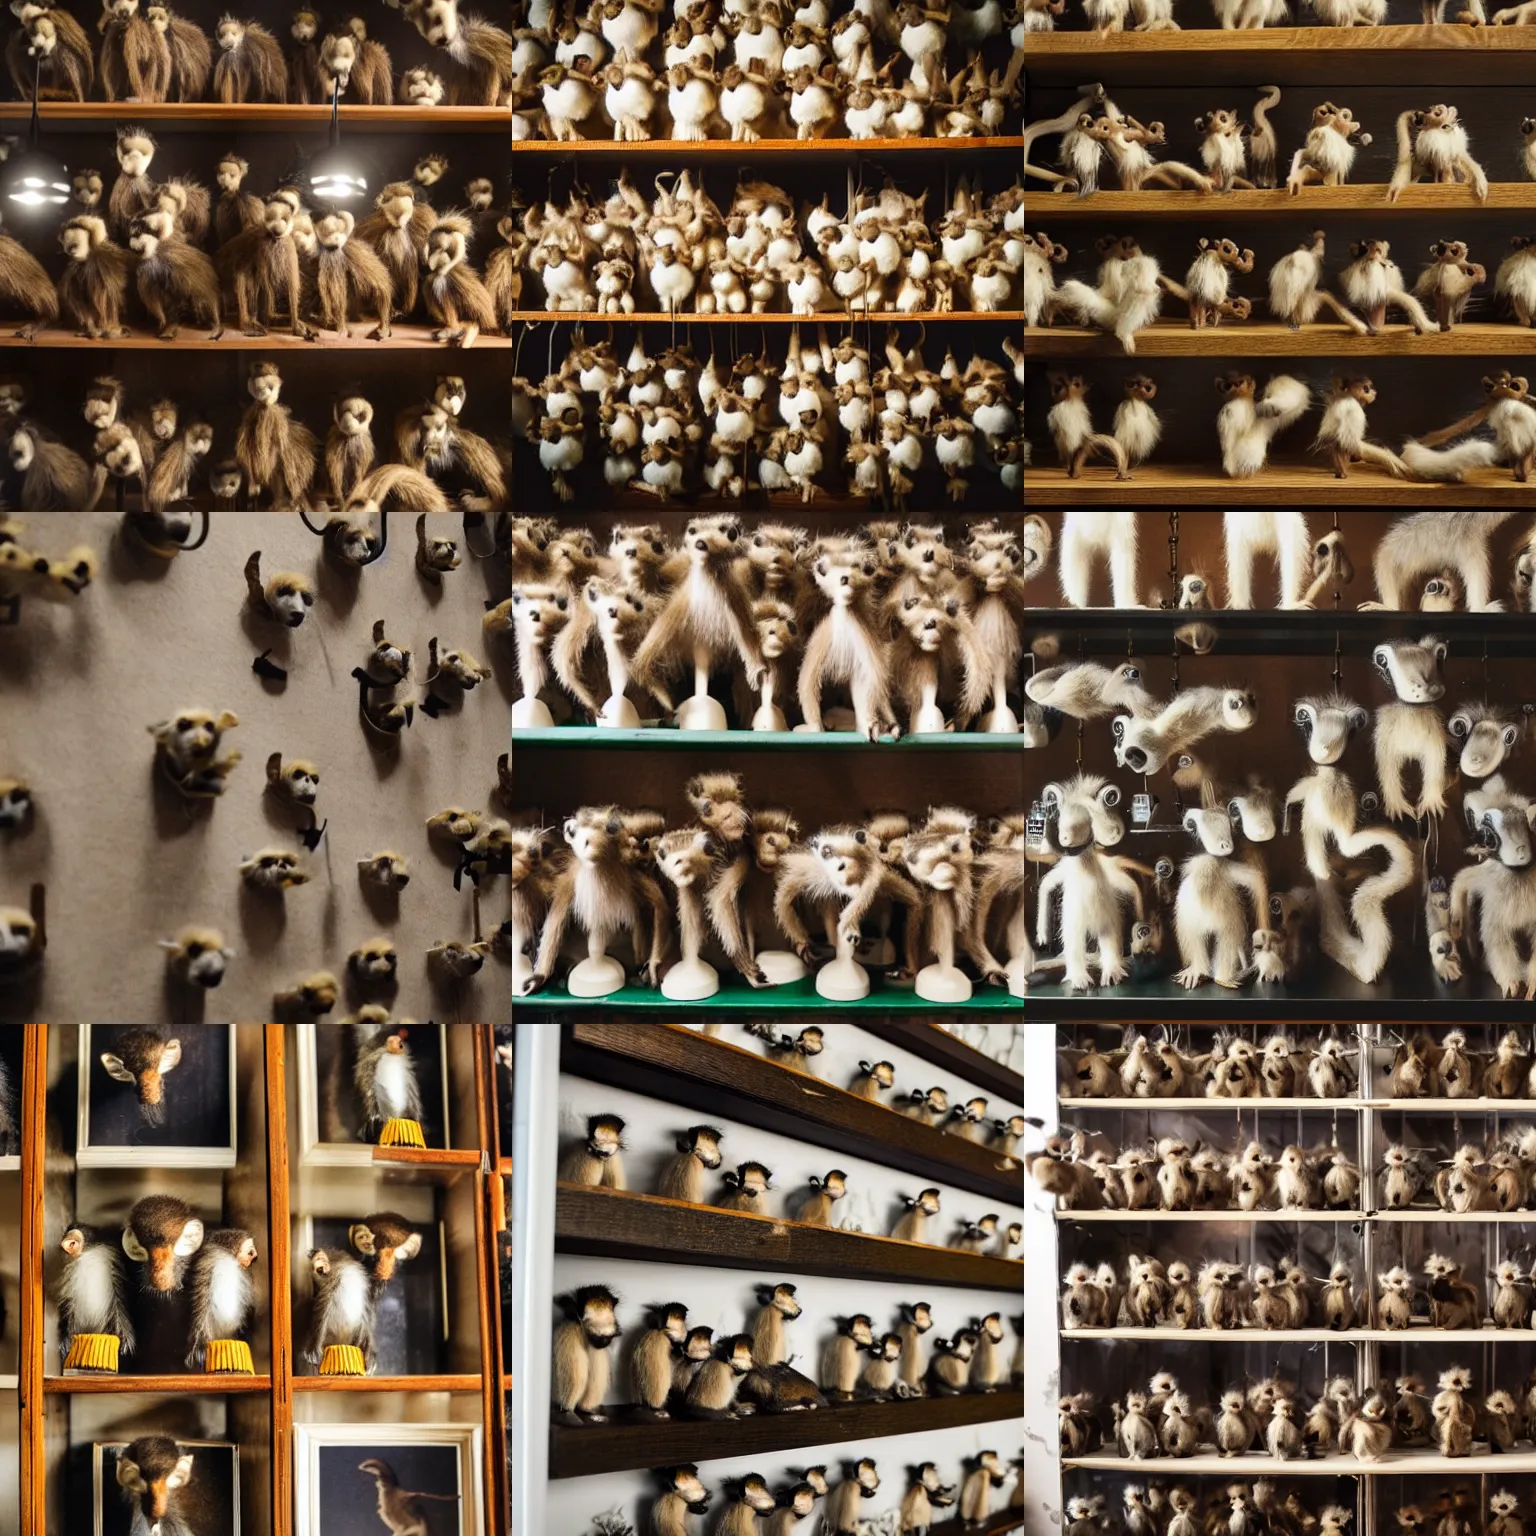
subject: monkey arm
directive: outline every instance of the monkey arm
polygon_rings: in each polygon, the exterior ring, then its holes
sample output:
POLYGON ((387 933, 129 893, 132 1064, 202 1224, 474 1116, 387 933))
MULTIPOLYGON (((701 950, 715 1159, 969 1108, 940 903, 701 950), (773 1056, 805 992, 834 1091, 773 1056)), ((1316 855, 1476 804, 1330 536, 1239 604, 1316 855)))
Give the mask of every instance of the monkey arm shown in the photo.
POLYGON ((1036 944, 1043 946, 1048 944, 1051 936, 1050 907, 1051 898, 1064 886, 1066 863, 1060 863, 1053 867, 1040 882, 1037 895, 1036 930, 1036 944))
POLYGON ((1031 163, 1029 157, 1030 146, 1038 138, 1065 133, 1076 125, 1081 115, 1102 103, 1107 113, 1112 116, 1102 86, 1094 85, 1087 90, 1072 107, 1058 117, 1039 121, 1025 128, 1021 158, 1023 174, 1047 183, 1060 190, 1077 189, 1077 179, 1031 163))
POLYGON ((767 670, 757 634, 756 624, 752 612, 752 603, 746 583, 733 572, 727 572, 723 579, 723 588, 731 618, 733 632, 737 650, 747 672, 747 683, 754 691, 759 688, 767 670))
POLYGON ((1439 429, 1423 435, 1419 440, 1423 446, 1433 448, 1472 431, 1484 424, 1491 413, 1492 404, 1481 407, 1447 427, 1439 429))
POLYGON ((706 893, 705 907, 710 924, 734 966, 754 986, 763 984, 766 980, 752 953, 743 928, 741 917, 742 890, 750 872, 753 856, 748 847, 723 868, 706 893))
POLYGON ((563 687, 584 706, 591 716, 595 717, 602 707, 585 682, 582 672, 586 651, 596 631, 595 620, 585 602, 573 597, 575 611, 571 620, 558 633, 551 651, 552 666, 563 687))
POLYGON ((1268 872, 1255 856, 1242 859, 1230 861, 1230 874, 1235 885, 1247 895, 1253 906, 1255 928, 1261 928, 1267 925, 1269 906, 1268 872))
POLYGON ((653 919, 649 960, 644 969, 645 984, 653 988, 660 985, 661 971, 671 944, 671 911, 659 882, 643 871, 636 870, 634 876, 636 889, 650 907, 653 919))
MULTIPOLYGON (((904 904, 908 909, 904 928, 906 971, 914 975, 921 964, 921 940, 926 918, 931 917, 929 905, 923 890, 905 876, 893 870, 883 868, 877 886, 877 893, 904 904)), ((847 911, 843 917, 846 924, 847 911)))
POLYGON ((985 709, 991 697, 994 678, 969 617, 962 615, 957 630, 962 676, 960 693, 956 706, 955 725, 962 730, 985 709))
POLYGON ((1399 113, 1396 123, 1397 158, 1393 174, 1387 187, 1386 200, 1390 203, 1395 202, 1404 188, 1414 179, 1414 146, 1411 124, 1414 113, 1411 109, 1399 113))
MULTIPOLYGON (((812 958, 812 947, 808 931, 801 919, 795 904, 805 887, 805 878, 786 863, 776 883, 774 898, 774 917, 781 931, 788 939, 793 950, 801 960, 809 963, 812 958)), ((808 852, 805 857, 813 857, 808 852)))
POLYGON ((686 581, 670 594, 659 616, 632 657, 631 669, 634 676, 668 711, 674 707, 658 676, 664 657, 670 662, 685 636, 689 611, 688 591, 686 581))
POLYGON ((797 685, 798 698, 805 724, 810 731, 823 730, 821 708, 822 674, 830 648, 832 616, 828 614, 820 622, 808 641, 802 658, 797 685))
MULTIPOLYGON (((995 983, 1002 979, 1005 970, 992 953, 987 943, 986 936, 992 909, 999 897, 1012 881, 1013 873, 1000 861, 988 868, 979 888, 971 923, 961 936, 966 952, 988 983, 995 983)), ((1022 883, 1020 878, 1019 897, 1019 917, 1023 914, 1022 883)))
POLYGON ((533 965, 533 973, 525 988, 531 993, 547 982, 565 936, 574 894, 575 870, 564 871, 555 887, 541 932, 538 952, 533 965))
POLYGON ((1485 202, 1488 196, 1488 181, 1485 173, 1479 164, 1468 154, 1463 154, 1456 160, 1456 168, 1462 179, 1471 183, 1478 199, 1485 202))

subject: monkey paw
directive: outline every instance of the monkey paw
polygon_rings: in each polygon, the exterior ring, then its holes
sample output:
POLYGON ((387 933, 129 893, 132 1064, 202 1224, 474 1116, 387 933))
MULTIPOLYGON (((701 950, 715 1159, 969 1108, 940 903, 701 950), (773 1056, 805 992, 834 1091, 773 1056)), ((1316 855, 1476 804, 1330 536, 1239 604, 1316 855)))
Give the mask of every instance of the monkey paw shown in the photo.
POLYGON ((1172 980, 1186 989, 1193 989, 1203 984, 1207 978, 1204 972, 1195 966, 1190 966, 1176 973, 1172 980))
POLYGON ((1124 981, 1129 973, 1123 961, 1101 964, 1100 971, 1100 986, 1106 986, 1117 985, 1124 981))
POLYGON ((252 338, 264 338, 268 334, 266 328, 258 323, 255 323, 243 329, 243 334, 252 338))

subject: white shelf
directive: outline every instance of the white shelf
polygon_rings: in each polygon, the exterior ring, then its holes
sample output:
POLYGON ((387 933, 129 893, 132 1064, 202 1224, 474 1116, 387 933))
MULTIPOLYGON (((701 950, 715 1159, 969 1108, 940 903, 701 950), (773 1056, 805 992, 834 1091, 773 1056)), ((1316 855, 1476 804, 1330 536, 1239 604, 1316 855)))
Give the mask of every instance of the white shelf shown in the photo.
POLYGON ((1370 1219, 1375 1221, 1405 1223, 1457 1223, 1478 1224, 1487 1222, 1536 1224, 1536 1210, 1496 1211, 1481 1211, 1466 1213, 1454 1213, 1423 1208, 1412 1208, 1398 1210, 1382 1209, 1371 1213, 1370 1219))
POLYGON ((1483 1453, 1464 1458, 1446 1458, 1433 1451, 1406 1449, 1390 1450, 1380 1462, 1368 1462, 1338 1454, 1316 1459, 1299 1458, 1283 1460, 1255 1452, 1225 1458, 1213 1449, 1187 1458, 1158 1457, 1147 1460, 1124 1458, 1110 1451, 1077 1458, 1062 1457, 1061 1466, 1110 1471, 1135 1471, 1143 1474, 1148 1468, 1181 1475, 1254 1476, 1334 1476, 1345 1475, 1388 1476, 1430 1474, 1445 1476, 1465 1472, 1508 1474, 1536 1472, 1536 1451, 1522 1452, 1483 1453))
POLYGON ((1320 1099, 1308 1097, 1259 1098, 1239 1099, 1203 1097, 1136 1098, 1059 1098, 1060 1108, 1080 1111, 1084 1109, 1135 1110, 1161 1109, 1176 1110, 1207 1109, 1299 1109, 1322 1110, 1362 1107, 1359 1099, 1320 1099))
MULTIPOLYGON (((1155 1221, 1237 1223, 1286 1221, 1295 1222, 1324 1221, 1352 1222, 1366 1220, 1368 1213, 1360 1211, 1300 1210, 1265 1210, 1259 1211, 1217 1210, 1173 1211, 1151 1208, 1144 1210, 1057 1210, 1055 1215, 1058 1222, 1140 1222, 1155 1221)), ((1529 1219, 1536 1221, 1536 1213, 1529 1213, 1529 1219)), ((1437 1213, 1424 1213, 1432 1218, 1437 1213)))
POLYGON ((1061 1329, 1058 1335, 1065 1340, 1126 1340, 1247 1343, 1306 1342, 1388 1342, 1417 1345, 1433 1342, 1464 1341, 1474 1335, 1480 1342, 1531 1341, 1532 1329, 1502 1329, 1486 1322, 1476 1329, 1444 1330, 1421 1323, 1404 1330, 1361 1328, 1342 1330, 1315 1328, 1269 1330, 1253 1327, 1226 1330, 1182 1329, 1171 1326, 1061 1329))
POLYGON ((1454 1114, 1466 1112, 1485 1113, 1493 1112, 1536 1113, 1536 1100, 1520 1099, 1476 1098, 1453 1100, 1442 1098, 1425 1098, 1393 1099, 1387 1098, 1363 1101, 1371 1108, 1397 1111, 1454 1114))

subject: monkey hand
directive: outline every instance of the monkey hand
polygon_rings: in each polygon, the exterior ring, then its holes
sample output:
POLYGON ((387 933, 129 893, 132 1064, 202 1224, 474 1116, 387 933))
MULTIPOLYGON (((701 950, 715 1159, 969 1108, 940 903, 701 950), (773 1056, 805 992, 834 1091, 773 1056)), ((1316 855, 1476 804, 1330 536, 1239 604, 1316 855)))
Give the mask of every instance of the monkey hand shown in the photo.
POLYGON ((661 981, 661 962, 653 959, 647 962, 638 974, 643 985, 653 989, 659 988, 661 981))
POLYGON ((1197 966, 1192 965, 1176 973, 1172 980, 1186 989, 1193 989, 1199 986, 1207 979, 1205 973, 1197 966))
POLYGON ((768 987, 771 983, 765 972, 754 963, 751 969, 741 971, 750 986, 756 988, 768 987))
POLYGON ((859 944, 861 937, 861 930, 858 922, 845 920, 839 923, 838 934, 840 943, 851 948, 859 944))
POLYGON ((523 981, 520 991, 520 995, 526 996, 541 990, 548 983, 548 977, 541 973, 534 972, 523 981))
POLYGON ((1100 965, 1100 986, 1106 986, 1117 985, 1125 980, 1129 972, 1122 959, 1111 963, 1106 962, 1100 965))

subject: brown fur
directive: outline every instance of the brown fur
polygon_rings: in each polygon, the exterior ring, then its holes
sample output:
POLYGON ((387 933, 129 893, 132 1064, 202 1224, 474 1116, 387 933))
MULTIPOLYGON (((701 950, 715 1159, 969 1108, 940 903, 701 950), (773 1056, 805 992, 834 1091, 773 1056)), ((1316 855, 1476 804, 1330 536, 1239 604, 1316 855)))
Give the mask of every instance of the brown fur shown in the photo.
POLYGON ((408 466, 397 464, 387 464, 375 469, 355 486, 345 505, 348 511, 373 510, 392 510, 429 512, 445 512, 451 510, 449 501, 439 487, 425 474, 408 466))
POLYGON ((423 411, 422 454, 413 466, 436 478, 445 474, 457 474, 472 481, 496 508, 504 510, 510 503, 505 471, 493 445, 486 439, 460 425, 459 419, 435 405, 423 411))
POLYGON ((272 508, 291 508, 307 493, 314 474, 316 441, 306 426, 291 419, 291 413, 274 398, 262 400, 256 391, 265 383, 269 391, 273 380, 280 391, 281 381, 276 365, 270 362, 259 362, 253 367, 249 381, 254 403, 246 410, 238 432, 236 456, 247 478, 249 500, 254 505, 263 492, 269 493, 272 508))
POLYGON ((299 250, 294 234, 297 215, 292 201, 284 195, 266 202, 262 223, 236 236, 217 251, 217 267, 227 292, 233 292, 240 329, 248 336, 266 335, 264 322, 275 323, 276 305, 287 300, 290 333, 308 340, 316 339, 314 331, 302 318, 302 281, 299 250))
POLYGON ((419 32, 430 43, 443 49, 452 65, 448 75, 449 99, 452 105, 492 107, 511 103, 513 37, 509 33, 478 18, 461 16, 456 0, 423 0, 407 13, 419 32))
POLYGON ((80 510, 88 501, 91 478, 90 469, 83 459, 66 445, 44 436, 33 426, 26 424, 11 437, 12 463, 17 467, 14 455, 19 437, 25 436, 30 442, 31 460, 26 466, 18 508, 25 511, 48 510, 80 510))
POLYGON ((147 173, 157 147, 154 138, 142 129, 125 128, 118 131, 115 147, 121 171, 113 184, 108 203, 108 217, 112 233, 119 238, 125 237, 132 220, 156 205, 155 187, 147 173), (136 173, 129 173, 124 158, 134 154, 141 156, 144 163, 136 173))
POLYGON ((132 261, 128 252, 107 238, 105 222, 91 214, 68 220, 60 230, 61 246, 84 254, 71 254, 56 288, 62 309, 79 329, 79 334, 95 339, 112 338, 126 333, 121 321, 132 261))
POLYGON ((327 436, 325 454, 328 485, 332 498, 339 503, 345 501, 356 485, 373 467, 375 449, 371 433, 372 409, 368 402, 354 395, 337 401, 333 411, 333 420, 327 436))
POLYGON ((220 21, 217 32, 221 52, 213 70, 214 95, 224 105, 254 102, 284 103, 286 99, 287 73, 280 46, 273 35, 256 22, 240 22, 226 14, 220 21))
POLYGON ((306 104, 323 100, 319 79, 319 57, 316 39, 319 32, 319 14, 313 9, 305 5, 294 11, 290 28, 290 49, 287 62, 287 94, 289 103, 306 104))
POLYGON ((428 234, 435 220, 429 205, 416 202, 409 182, 396 182, 385 186, 375 201, 376 212, 359 223, 354 233, 356 238, 372 245, 384 261, 393 281, 395 314, 407 318, 415 308, 419 289, 421 264, 428 234))
POLYGON ((113 11, 101 24, 100 76, 105 99, 109 101, 128 99, 151 103, 164 102, 168 97, 171 81, 171 53, 167 41, 147 19, 137 13, 137 0, 115 0, 113 11))
POLYGON ((165 39, 170 53, 170 98, 181 103, 205 100, 212 67, 211 41, 197 24, 177 14, 164 5, 152 5, 147 8, 148 18, 165 39))
POLYGON ((497 226, 504 243, 492 249, 485 261, 484 280, 498 324, 503 332, 510 334, 521 295, 522 277, 518 251, 512 237, 518 233, 510 213, 501 219, 497 226))
POLYGON ((81 26, 67 10, 44 9, 18 33, 14 34, 7 48, 7 62, 19 96, 29 97, 32 90, 35 59, 40 56, 42 62, 37 91, 41 100, 58 99, 83 102, 89 100, 96 75, 92 48, 81 26))
POLYGON ((170 340, 178 334, 178 323, 184 316, 211 329, 210 341, 222 336, 218 281, 214 267, 207 255, 175 234, 169 214, 161 212, 137 218, 130 229, 129 246, 139 258, 136 273, 137 292, 161 338, 170 340))
POLYGON ((352 16, 346 24, 355 41, 356 59, 351 76, 352 97, 357 103, 389 106, 394 104, 392 61, 386 48, 380 43, 368 37, 365 22, 360 16, 352 16))
POLYGON ((160 511, 177 502, 188 499, 192 476, 211 448, 211 430, 203 423, 191 422, 164 451, 152 470, 146 493, 149 510, 160 511))
POLYGON ((427 270, 422 282, 422 295, 429 314, 440 326, 433 339, 468 348, 472 345, 481 330, 495 331, 496 315, 492 300, 481 277, 468 262, 468 243, 473 229, 468 219, 460 214, 446 214, 437 222, 427 239, 427 270))
POLYGON ((375 339, 387 339, 391 333, 392 281, 382 259, 368 243, 353 239, 355 224, 354 215, 344 210, 321 217, 314 226, 320 249, 316 278, 320 325, 349 337, 348 316, 361 311, 363 318, 374 317, 378 323, 370 335, 375 339))
POLYGON ((249 169, 248 164, 243 158, 229 153, 220 160, 219 167, 221 173, 227 165, 238 174, 234 187, 221 189, 214 216, 215 230, 220 246, 228 243, 245 230, 262 225, 264 205, 259 197, 243 188, 243 183, 249 169))

